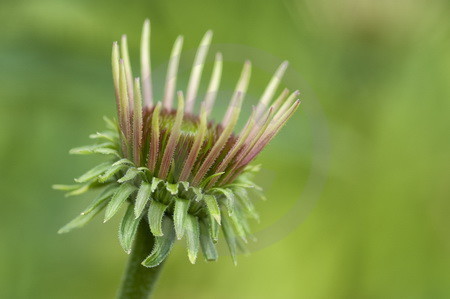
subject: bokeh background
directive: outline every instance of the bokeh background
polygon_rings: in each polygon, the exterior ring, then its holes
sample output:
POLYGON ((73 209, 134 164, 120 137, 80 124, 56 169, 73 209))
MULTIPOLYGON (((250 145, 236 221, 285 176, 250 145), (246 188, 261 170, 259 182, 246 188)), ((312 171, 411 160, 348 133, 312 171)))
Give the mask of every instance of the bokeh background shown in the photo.
MULTIPOLYGON (((450 298, 450 161, 449 157, 450 69, 450 2, 443 0, 358 1, 354 0, 218 1, 180 1, 2 0, 0 4, 0 237, 0 298, 113 298, 127 258, 117 242, 118 217, 104 226, 98 218, 85 228, 66 235, 56 235, 57 229, 77 214, 89 201, 89 196, 66 198, 49 187, 54 183, 67 183, 94 164, 99 159, 69 156, 68 149, 87 143, 89 134, 103 128, 102 115, 115 115, 110 66, 110 43, 128 32, 132 58, 137 63, 140 28, 146 16, 152 20, 152 62, 162 77, 172 43, 178 34, 185 35, 186 62, 190 59, 203 33, 208 29, 214 29, 214 48, 224 44, 235 56, 225 62, 224 88, 232 89, 245 55, 256 62, 246 107, 253 105, 281 58, 291 62, 290 87, 302 90, 303 107, 259 159, 266 167, 257 180, 267 189, 268 202, 257 202, 262 221, 253 225, 264 242, 248 257, 240 256, 237 268, 226 255, 212 265, 201 260, 194 266, 190 265, 183 246, 176 246, 165 268, 155 298, 450 298), (254 50, 240 52, 241 47, 254 50)), ((185 88, 186 71, 179 82, 179 88, 185 88)))

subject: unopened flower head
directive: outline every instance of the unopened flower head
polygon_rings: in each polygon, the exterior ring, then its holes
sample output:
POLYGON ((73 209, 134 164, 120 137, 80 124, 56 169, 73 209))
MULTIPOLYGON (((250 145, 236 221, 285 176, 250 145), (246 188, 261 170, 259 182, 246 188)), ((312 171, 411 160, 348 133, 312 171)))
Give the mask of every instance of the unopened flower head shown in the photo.
POLYGON ((155 240, 154 247, 142 264, 148 267, 157 266, 167 257, 176 239, 186 238, 189 260, 194 264, 201 249, 206 260, 211 261, 218 259, 216 246, 221 228, 234 262, 238 250, 245 250, 245 244, 251 236, 248 219, 259 219, 248 191, 262 197, 262 189, 251 181, 252 174, 260 168, 250 164, 293 114, 300 104, 297 91, 290 93, 285 89, 274 100, 276 91, 288 64, 282 63, 263 92, 260 100, 246 120, 244 127, 237 133, 235 128, 241 113, 241 107, 249 82, 251 70, 250 60, 245 62, 234 92, 220 122, 215 122, 209 118, 220 86, 223 62, 221 53, 217 53, 205 97, 199 98, 198 91, 204 64, 213 33, 209 30, 203 37, 195 57, 186 91, 176 91, 177 73, 183 40, 181 36, 176 39, 169 61, 163 99, 154 98, 150 58, 150 24, 147 19, 142 30, 140 78, 135 78, 131 68, 126 36, 122 36, 120 44, 114 41, 112 51, 112 69, 118 115, 116 122, 105 118, 108 130, 89 136, 99 142, 93 145, 72 149, 71 154, 103 154, 112 157, 109 161, 96 166, 76 179, 77 185, 54 185, 56 189, 68 191, 67 195, 77 195, 94 188, 104 188, 103 192, 76 218, 61 229, 61 234, 84 225, 101 211, 105 209, 105 222, 115 215, 125 203, 128 207, 120 225, 119 240, 124 250, 129 253, 140 221, 147 221, 155 240), (199 112, 194 108, 199 101, 199 112))

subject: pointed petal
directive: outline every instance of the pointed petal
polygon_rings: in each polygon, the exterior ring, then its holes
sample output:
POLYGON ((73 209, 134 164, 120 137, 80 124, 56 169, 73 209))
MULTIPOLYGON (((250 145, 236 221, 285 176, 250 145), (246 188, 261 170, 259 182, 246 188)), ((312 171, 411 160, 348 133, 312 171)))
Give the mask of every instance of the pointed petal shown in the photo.
POLYGON ((128 50, 127 37, 126 35, 122 35, 121 42, 121 55, 124 62, 128 92, 128 93, 129 104, 131 108, 133 104, 133 76, 130 61, 128 50))
POLYGON ((159 147, 159 140, 160 136, 159 127, 159 116, 161 108, 161 104, 159 101, 153 112, 152 120, 151 133, 150 147, 148 160, 147 164, 149 169, 151 173, 154 173, 156 165, 158 155, 159 147))
POLYGON ((300 100, 297 100, 278 120, 274 120, 276 121, 268 127, 266 132, 262 136, 243 160, 240 164, 240 167, 244 166, 251 162, 258 154, 273 138, 279 131, 282 127, 292 116, 297 109, 300 104, 300 100))
POLYGON ((240 92, 237 95, 238 100, 235 106, 233 106, 233 110, 229 124, 225 128, 209 153, 202 164, 193 180, 193 185, 196 186, 199 184, 222 150, 227 141, 231 135, 236 124, 241 110, 242 98, 240 92))
POLYGON ((212 38, 212 31, 207 31, 203 38, 197 51, 196 55, 192 69, 187 89, 186 98, 186 113, 192 113, 193 111, 198 89, 200 83, 201 75, 203 70, 204 64, 212 38))
POLYGON ((283 116, 286 112, 292 105, 293 103, 300 94, 301 93, 297 90, 298 91, 293 92, 283 104, 276 113, 274 117, 274 121, 279 120, 281 116, 283 116))
POLYGON ((289 94, 289 91, 286 87, 281 93, 277 99, 275 101, 272 106, 274 111, 277 111, 282 104, 285 100, 286 98, 289 94))
POLYGON ((185 181, 189 178, 193 165, 194 165, 203 142, 207 129, 207 114, 204 108, 200 115, 200 123, 198 131, 188 156, 181 172, 179 179, 179 181, 185 181))
POLYGON ((129 94, 128 87, 126 71, 125 66, 123 59, 121 59, 119 63, 120 63, 120 79, 119 77, 120 85, 120 90, 121 106, 123 109, 122 113, 122 117, 124 122, 125 135, 128 143, 130 142, 131 134, 131 124, 129 120, 130 110, 129 94))
POLYGON ((133 155, 135 164, 139 166, 141 158, 140 153, 141 155, 141 148, 143 131, 142 108, 142 98, 141 93, 140 82, 139 78, 136 78, 135 81, 134 99, 133 122, 134 127, 133 132, 133 138, 134 146, 133 144, 134 151, 133 155))
POLYGON ((150 47, 150 22, 147 18, 144 23, 142 32, 141 41, 141 48, 140 52, 141 58, 141 76, 143 93, 144 103, 144 107, 148 108, 152 108, 153 97, 152 93, 151 70, 150 47))
POLYGON ((247 137, 244 145, 242 149, 236 156, 235 162, 233 162, 233 165, 221 179, 221 184, 227 183, 231 181, 230 179, 235 173, 236 169, 238 169, 240 161, 242 161, 249 152, 264 133, 269 125, 272 118, 273 113, 273 109, 269 109, 264 117, 257 120, 253 128, 250 133, 247 137))
POLYGON ((165 90, 163 104, 163 108, 168 111, 172 109, 173 98, 174 96, 176 85, 178 68, 180 59, 183 42, 183 37, 179 36, 176 40, 173 47, 170 59, 168 66, 168 69, 166 77, 165 90))
POLYGON ((183 120, 184 112, 184 100, 182 92, 178 92, 178 103, 177 112, 170 136, 167 142, 166 148, 165 148, 163 157, 161 161, 161 164, 158 176, 159 178, 164 179, 166 178, 170 167, 171 162, 176 146, 178 142, 181 131, 181 125, 183 120))
POLYGON ((214 105, 215 100, 217 96, 217 92, 220 84, 221 79, 223 62, 222 55, 221 53, 217 53, 216 55, 214 64, 212 74, 210 81, 204 101, 206 106, 206 112, 209 116, 211 112, 214 105))
MULTIPOLYGON (((256 111, 254 109, 248 121, 244 127, 239 135, 238 139, 222 161, 219 165, 215 170, 215 172, 223 172, 235 156, 242 148, 255 123, 254 119, 256 111)), ((209 182, 207 186, 207 188, 209 188, 214 185, 214 183, 220 178, 215 178, 209 182)))
POLYGON ((278 87, 286 70, 288 66, 288 62, 284 61, 278 68, 275 73, 271 79, 262 96, 257 106, 257 115, 258 117, 262 115, 264 110, 268 107, 276 90, 278 87))
POLYGON ((118 111, 118 115, 120 115, 121 106, 120 105, 119 81, 119 75, 120 71, 119 66, 119 62, 120 56, 118 43, 114 41, 112 49, 112 69, 114 86, 115 90, 116 102, 118 111))
POLYGON ((248 85, 251 74, 251 62, 247 60, 244 64, 242 72, 239 80, 236 86, 232 99, 229 104, 229 106, 222 121, 222 126, 225 127, 228 125, 231 119, 231 116, 233 112, 235 106, 238 105, 238 101, 243 101, 243 99, 247 90, 248 85))

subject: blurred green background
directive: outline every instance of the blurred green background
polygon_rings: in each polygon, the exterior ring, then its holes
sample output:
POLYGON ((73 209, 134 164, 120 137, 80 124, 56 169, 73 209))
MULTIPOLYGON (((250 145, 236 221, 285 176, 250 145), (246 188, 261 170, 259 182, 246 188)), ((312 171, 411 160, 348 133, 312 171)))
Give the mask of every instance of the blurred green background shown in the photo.
MULTIPOLYGON (((300 221, 290 221, 266 238, 270 239, 249 257, 240 256, 238 267, 233 266, 229 256, 222 256, 216 264, 200 262, 190 266, 183 246, 176 246, 163 273, 155 298, 450 298, 450 183, 449 137, 450 87, 450 5, 448 1, 403 0, 393 1, 346 0, 226 1, 111 1, 1 0, 0 7, 0 154, 2 200, 0 210, 0 298, 113 298, 127 258, 117 242, 118 217, 104 226, 98 218, 86 228, 67 235, 56 235, 57 229, 77 214, 89 201, 90 197, 68 198, 49 188, 54 183, 68 183, 99 160, 68 155, 68 149, 88 143, 87 135, 103 128, 102 115, 114 116, 115 112, 110 66, 110 43, 128 32, 132 58, 137 63, 140 28, 146 16, 152 20, 152 63, 162 71, 177 33, 185 36, 185 47, 191 55, 206 29, 214 30, 214 44, 240 45, 253 49, 249 58, 258 60, 264 52, 290 61, 292 69, 303 78, 295 83, 296 75, 291 76, 290 87, 302 90, 303 107, 258 160, 266 166, 258 181, 267 188, 268 201, 258 203, 262 221, 253 225, 256 231, 276 225, 296 205, 300 221), (307 181, 312 178, 318 182, 311 192, 306 192, 307 181)), ((279 60, 255 66, 247 107, 253 105, 279 60)), ((239 73, 237 64, 225 58, 225 85, 230 90, 239 73)), ((178 86, 183 89, 188 77, 185 73, 178 86)))

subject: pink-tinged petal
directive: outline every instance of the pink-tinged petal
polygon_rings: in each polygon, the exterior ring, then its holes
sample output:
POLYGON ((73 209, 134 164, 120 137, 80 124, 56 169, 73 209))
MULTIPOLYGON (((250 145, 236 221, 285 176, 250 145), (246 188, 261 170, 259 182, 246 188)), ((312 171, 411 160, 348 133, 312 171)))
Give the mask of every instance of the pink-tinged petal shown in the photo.
POLYGON ((159 172, 158 177, 161 179, 166 179, 171 163, 173 155, 179 139, 181 131, 181 127, 183 119, 184 113, 184 99, 181 90, 178 94, 178 105, 174 123, 165 149, 164 150, 163 158, 162 158, 159 172))
POLYGON ((181 172, 179 179, 179 181, 186 181, 189 177, 191 173, 192 168, 196 161, 199 152, 202 146, 204 138, 206 133, 207 127, 207 115, 205 105, 206 107, 205 101, 202 106, 202 110, 200 114, 200 123, 198 131, 193 144, 191 148, 188 156, 181 172))
MULTIPOLYGON (((122 111, 122 117, 124 121, 124 127, 127 146, 131 144, 131 137, 132 131, 130 119, 130 109, 128 93, 128 88, 126 74, 125 67, 123 59, 120 59, 120 73, 119 78, 120 96, 122 111)), ((130 154, 127 149, 127 158, 130 154)))
POLYGON ((201 75, 203 70, 204 64, 212 38, 212 31, 207 31, 202 40, 196 54, 189 81, 187 89, 186 98, 186 113, 192 114, 195 102, 197 95, 198 88, 200 83, 201 75))
POLYGON ((141 47, 140 51, 141 59, 141 76, 143 93, 144 101, 144 106, 148 109, 152 107, 153 103, 152 85, 151 78, 151 70, 150 47, 150 22, 147 18, 144 23, 142 32, 141 41, 141 47))
POLYGON ((151 173, 154 173, 158 156, 160 139, 159 120, 161 107, 161 103, 159 101, 153 112, 152 118, 151 120, 152 122, 151 129, 150 146, 149 155, 147 164, 149 169, 151 173))
POLYGON ((128 50, 127 37, 126 35, 122 35, 121 44, 121 55, 124 62, 125 71, 126 75, 128 92, 128 96, 130 111, 134 110, 133 109, 133 77, 132 72, 129 55, 128 50))
MULTIPOLYGON (((222 161, 214 172, 217 173, 224 171, 235 156, 242 148, 244 143, 251 131, 251 130, 255 124, 255 117, 256 109, 253 109, 252 113, 249 119, 239 135, 238 139, 222 161)), ((209 188, 213 186, 215 182, 219 179, 219 177, 215 177, 208 183, 207 188, 209 188)))
POLYGON ((140 165, 140 161, 142 138, 143 131, 142 108, 142 100, 140 84, 140 79, 136 77, 134 88, 134 101, 133 120, 134 130, 133 128, 134 161, 136 165, 140 165))
POLYGON ((118 115, 119 119, 119 125, 122 131, 124 131, 124 121, 122 115, 123 115, 120 97, 120 67, 119 62, 120 56, 118 43, 114 41, 112 49, 112 67, 113 79, 115 91, 116 102, 118 115))
POLYGON ((224 129, 205 159, 197 172, 193 180, 193 185, 198 186, 203 178, 206 174, 217 158, 231 135, 236 124, 241 110, 242 100, 242 95, 238 92, 236 104, 233 108, 230 121, 228 125, 224 129))
POLYGON ((114 41, 112 49, 112 67, 113 79, 115 91, 116 101, 118 112, 119 116, 120 114, 120 105, 119 84, 119 78, 120 72, 119 61, 120 57, 118 43, 114 41))
POLYGON ((262 96, 257 106, 257 117, 261 116, 266 108, 268 107, 272 99, 275 92, 279 85, 286 70, 288 66, 288 62, 284 61, 278 68, 275 73, 271 79, 262 96))
POLYGON ((214 64, 212 74, 205 97, 204 101, 205 101, 206 112, 208 116, 209 116, 211 112, 214 105, 215 100, 217 96, 217 92, 219 87, 221 78, 223 62, 222 55, 221 53, 217 53, 216 55, 214 64))
POLYGON ((273 138, 292 116, 299 106, 301 102, 297 99, 294 104, 274 123, 269 126, 267 130, 254 146, 254 147, 247 155, 240 164, 240 166, 244 166, 251 162, 262 150, 273 138))
POLYGON ((299 95, 301 93, 297 90, 291 94, 281 107, 276 113, 274 117, 274 121, 277 121, 279 118, 285 114, 287 110, 291 107, 293 103, 299 95))
POLYGON ((289 91, 286 87, 281 93, 277 99, 274 102, 272 106, 274 111, 277 111, 285 100, 286 98, 289 94, 289 91))
MULTIPOLYGON (((121 137, 125 134, 125 125, 126 119, 124 119, 125 113, 121 104, 120 89, 120 65, 119 61, 120 57, 119 47, 117 42, 114 41, 112 49, 112 61, 113 79, 115 90, 116 103, 118 116, 118 120, 120 132, 121 137)), ((120 138, 121 140, 121 149, 123 154, 126 155, 127 151, 127 147, 124 138, 120 138)))
POLYGON ((266 115, 261 118, 256 120, 255 124, 251 130, 244 143, 240 152, 238 153, 232 166, 229 170, 226 171, 226 174, 221 177, 220 182, 228 182, 231 176, 234 174, 240 163, 251 150, 264 133, 269 125, 273 115, 273 110, 271 107, 266 113, 266 115))
POLYGON ((170 60, 168 65, 168 69, 166 77, 165 90, 164 98, 163 103, 163 107, 166 111, 170 111, 172 108, 173 101, 176 85, 178 68, 180 59, 183 42, 183 37, 179 36, 176 40, 173 47, 171 54, 170 60))
POLYGON ((242 101, 245 96, 251 74, 251 62, 247 60, 244 64, 241 74, 240 79, 239 79, 234 92, 232 99, 226 112, 222 122, 222 126, 225 127, 227 126, 231 119, 231 116, 233 112, 234 107, 236 106, 238 101, 242 101))

